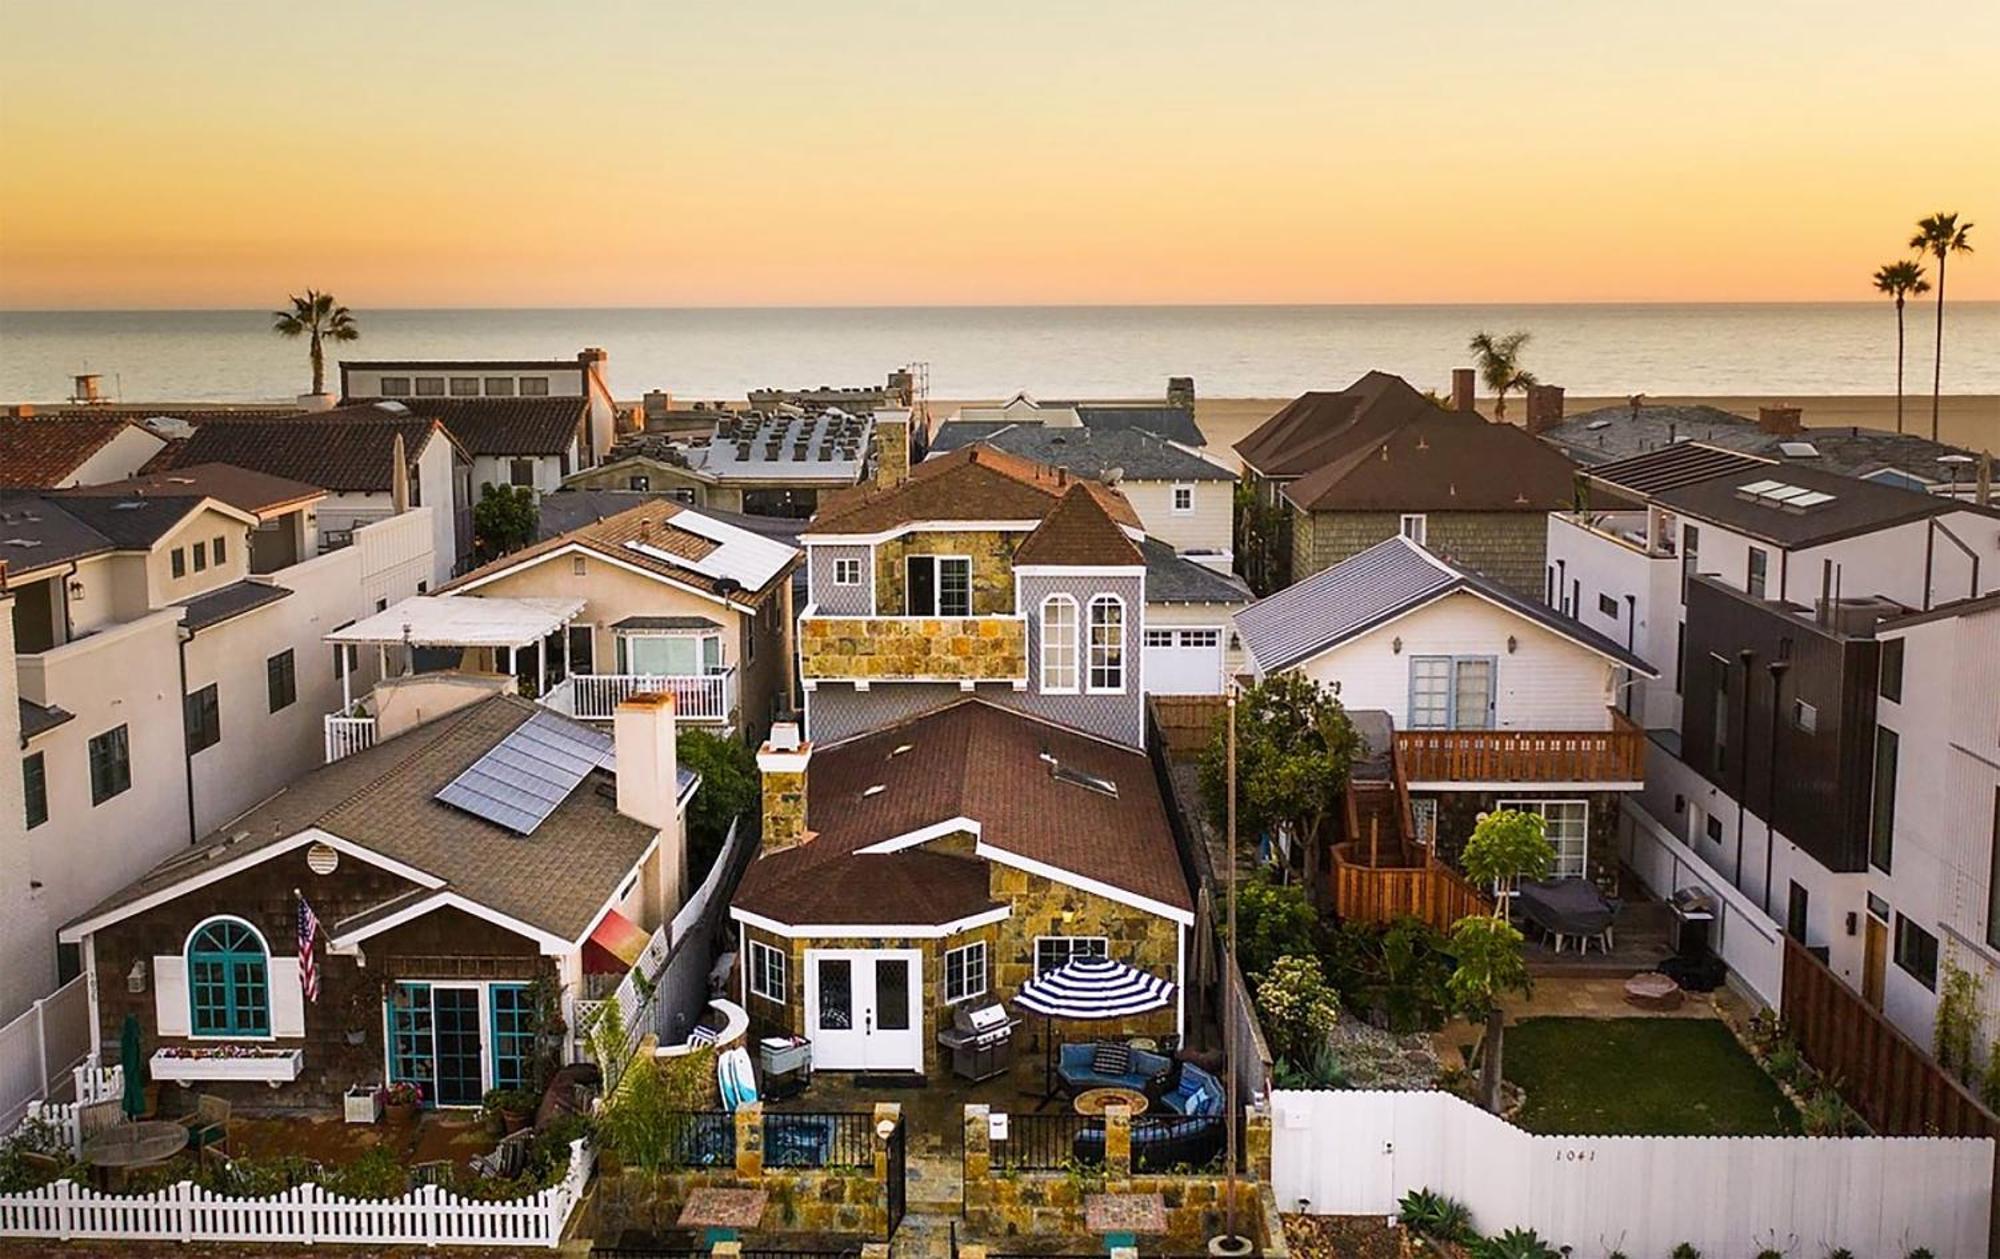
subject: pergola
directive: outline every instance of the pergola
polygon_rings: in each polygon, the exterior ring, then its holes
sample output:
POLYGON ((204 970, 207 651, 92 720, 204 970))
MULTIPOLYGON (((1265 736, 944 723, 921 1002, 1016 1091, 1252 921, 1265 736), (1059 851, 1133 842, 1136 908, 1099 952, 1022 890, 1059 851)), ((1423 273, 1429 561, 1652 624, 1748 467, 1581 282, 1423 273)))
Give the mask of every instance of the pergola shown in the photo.
MULTIPOLYGON (((404 599, 386 609, 327 634, 324 641, 342 647, 375 646, 378 652, 379 676, 387 676, 387 650, 390 646, 480 648, 506 651, 507 672, 515 673, 517 652, 531 646, 536 650, 536 678, 545 677, 547 637, 563 631, 586 608, 585 598, 421 595, 404 599)), ((352 707, 351 681, 353 669, 342 669, 343 713, 352 707)))

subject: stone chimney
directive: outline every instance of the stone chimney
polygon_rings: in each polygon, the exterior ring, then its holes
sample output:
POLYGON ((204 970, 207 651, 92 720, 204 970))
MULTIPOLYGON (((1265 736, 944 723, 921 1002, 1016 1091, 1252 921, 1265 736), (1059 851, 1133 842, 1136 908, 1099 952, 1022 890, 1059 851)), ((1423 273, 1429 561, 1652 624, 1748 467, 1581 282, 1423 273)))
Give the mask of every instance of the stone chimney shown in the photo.
POLYGON ((902 408, 914 407, 915 401, 915 385, 913 372, 906 368, 888 372, 885 382, 885 395, 894 406, 902 408))
POLYGON ((904 409, 875 411, 874 416, 874 440, 876 463, 874 478, 877 485, 886 489, 899 485, 908 479, 911 465, 911 411, 904 409))
POLYGON ((1758 410, 1758 425, 1764 431, 1775 436, 1788 437, 1799 434, 1802 430, 1802 410, 1798 405, 1785 404, 1770 406, 1760 406, 1758 410))
POLYGON ((778 722, 773 725, 770 736, 756 754, 762 789, 762 832, 760 853, 778 852, 807 841, 807 771, 812 750, 810 744, 801 740, 799 726, 794 722, 778 722))
POLYGON ((1531 434, 1540 434, 1560 423, 1564 417, 1564 390, 1561 386, 1545 384, 1534 384, 1526 388, 1526 427, 1531 434))
POLYGON ((1472 414, 1475 410, 1475 394, 1476 374, 1473 368, 1455 368, 1452 373, 1451 396, 1451 409, 1456 412, 1472 414))
POLYGON ((1193 410, 1196 399, 1195 379, 1190 376, 1176 376, 1168 378, 1165 397, 1166 406, 1193 410))

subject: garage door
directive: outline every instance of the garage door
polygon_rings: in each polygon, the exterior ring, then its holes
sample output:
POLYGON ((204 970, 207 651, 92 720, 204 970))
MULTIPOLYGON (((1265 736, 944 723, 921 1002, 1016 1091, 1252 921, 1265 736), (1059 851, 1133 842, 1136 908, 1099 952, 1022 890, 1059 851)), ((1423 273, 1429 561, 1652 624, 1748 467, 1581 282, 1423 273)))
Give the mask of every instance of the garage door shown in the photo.
POLYGON ((1223 688, 1222 630, 1216 628, 1196 629, 1149 629, 1144 632, 1144 688, 1152 694, 1219 694, 1223 688))

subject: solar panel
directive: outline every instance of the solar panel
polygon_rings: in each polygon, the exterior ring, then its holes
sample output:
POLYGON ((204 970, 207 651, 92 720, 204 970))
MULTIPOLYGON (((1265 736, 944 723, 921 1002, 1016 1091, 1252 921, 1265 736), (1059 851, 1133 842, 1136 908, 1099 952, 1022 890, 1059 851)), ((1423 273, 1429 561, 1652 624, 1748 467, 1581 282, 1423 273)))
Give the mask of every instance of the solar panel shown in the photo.
POLYGON ((435 799, 524 836, 532 833, 593 769, 615 770, 613 738, 550 713, 537 712, 436 793, 435 799))

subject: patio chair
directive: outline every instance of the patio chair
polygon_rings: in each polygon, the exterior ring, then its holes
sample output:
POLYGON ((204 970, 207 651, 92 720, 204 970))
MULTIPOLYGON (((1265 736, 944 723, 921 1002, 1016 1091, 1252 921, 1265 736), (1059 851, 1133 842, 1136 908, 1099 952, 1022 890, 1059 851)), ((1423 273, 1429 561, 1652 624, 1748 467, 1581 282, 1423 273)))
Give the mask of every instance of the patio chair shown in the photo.
POLYGON ((484 1178, 515 1179, 526 1170, 534 1136, 533 1130, 525 1129, 504 1137, 490 1154, 473 1157, 468 1163, 476 1173, 484 1178))
POLYGON ((231 1115, 231 1105, 227 1100, 213 1095, 202 1094, 196 1098, 196 1108, 192 1113, 180 1117, 177 1121, 189 1129, 189 1148, 201 1156, 209 1147, 227 1153, 228 1132, 231 1115))
POLYGON ((77 1108, 77 1117, 79 1137, 83 1141, 87 1141, 94 1136, 119 1125, 124 1121, 121 1100, 112 1099, 83 1105, 77 1108))

